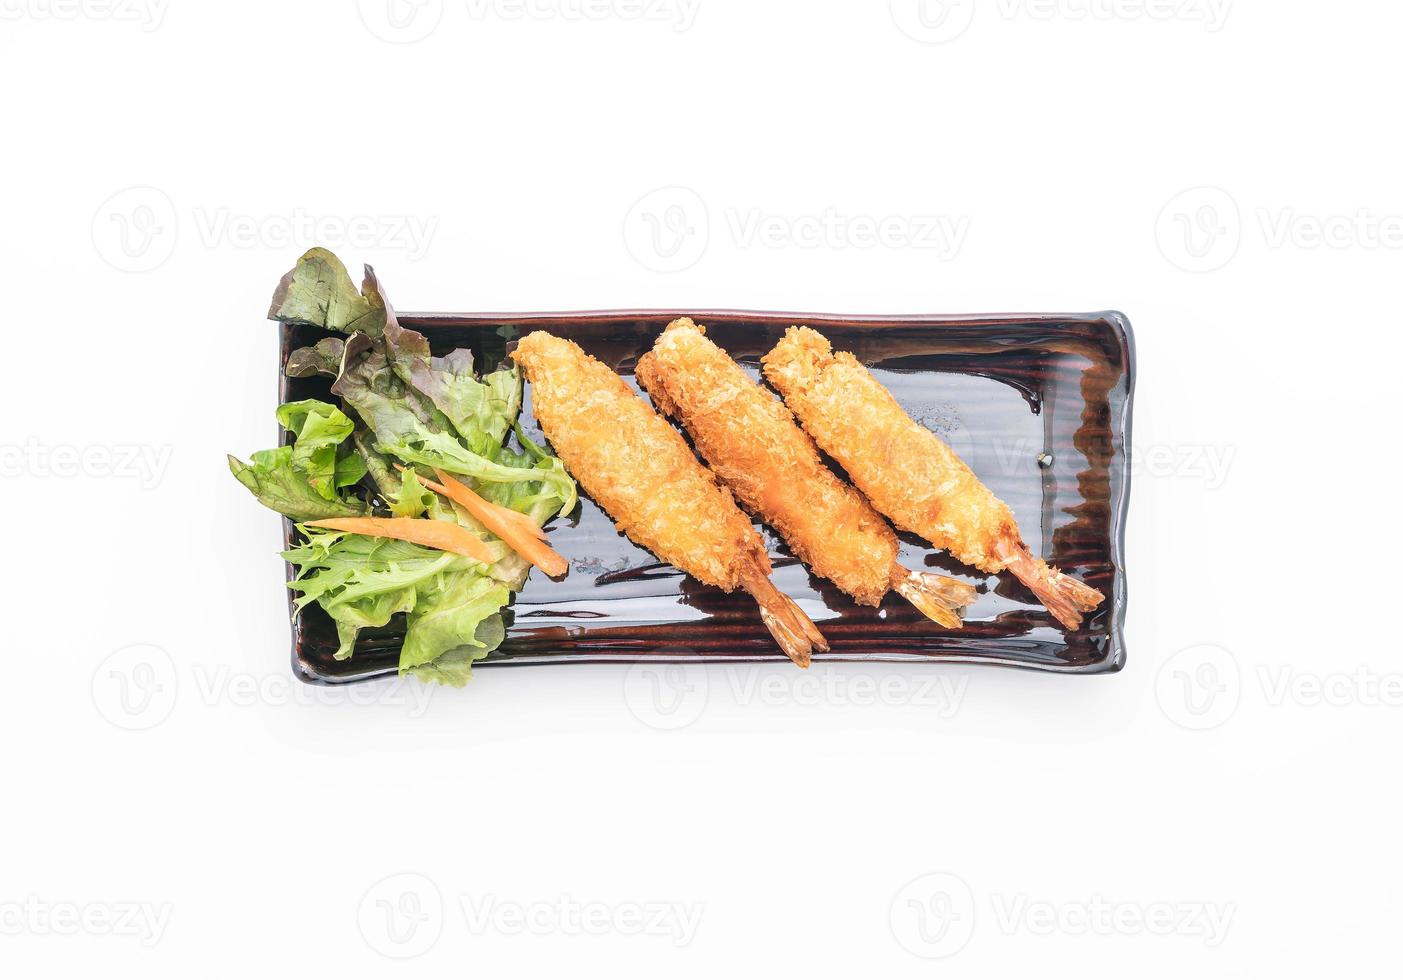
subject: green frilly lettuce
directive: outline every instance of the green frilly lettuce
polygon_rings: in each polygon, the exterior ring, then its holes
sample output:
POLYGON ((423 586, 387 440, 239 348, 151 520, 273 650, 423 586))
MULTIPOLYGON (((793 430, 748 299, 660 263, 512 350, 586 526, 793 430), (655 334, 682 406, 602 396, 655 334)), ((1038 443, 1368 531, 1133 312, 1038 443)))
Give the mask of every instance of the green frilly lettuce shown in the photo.
POLYGON ((511 599, 509 587, 482 573, 482 565, 468 557, 394 540, 303 528, 307 543, 284 553, 284 558, 301 569, 291 586, 302 594, 295 600, 298 609, 315 600, 337 624, 340 643, 336 658, 349 658, 361 628, 385 626, 395 614, 405 614, 407 627, 400 660, 400 672, 460 687, 468 679, 473 662, 484 657, 501 642, 503 631, 500 610, 511 599))
POLYGON ((292 587, 298 610, 315 601, 336 621, 340 643, 337 658, 350 657, 360 629, 384 626, 401 615, 406 625, 399 672, 457 686, 468 680, 472 663, 491 653, 506 635, 502 610, 527 579, 531 566, 460 507, 427 489, 419 477, 437 467, 464 479, 482 496, 527 515, 539 525, 576 507, 577 488, 559 460, 526 438, 517 421, 522 406, 522 380, 514 366, 476 376, 471 352, 462 349, 436 357, 424 335, 402 326, 369 266, 359 290, 339 260, 325 249, 311 249, 280 282, 268 313, 272 319, 340 332, 292 353, 285 369, 293 377, 330 376, 342 408, 314 400, 281 406, 278 420, 295 436, 292 445, 253 456, 252 465, 229 461, 235 475, 267 505, 299 522, 369 513, 369 506, 346 489, 369 478, 376 499, 395 516, 454 521, 476 532, 494 555, 490 563, 394 540, 301 527, 306 543, 283 554, 298 569, 292 587))
POLYGON ((334 406, 314 399, 281 405, 277 413, 278 421, 294 435, 296 441, 291 445, 254 453, 247 464, 230 455, 228 461, 232 474, 266 506, 297 521, 366 515, 369 507, 356 497, 341 493, 341 489, 359 482, 366 473, 365 462, 345 443, 355 427, 350 419, 334 406))

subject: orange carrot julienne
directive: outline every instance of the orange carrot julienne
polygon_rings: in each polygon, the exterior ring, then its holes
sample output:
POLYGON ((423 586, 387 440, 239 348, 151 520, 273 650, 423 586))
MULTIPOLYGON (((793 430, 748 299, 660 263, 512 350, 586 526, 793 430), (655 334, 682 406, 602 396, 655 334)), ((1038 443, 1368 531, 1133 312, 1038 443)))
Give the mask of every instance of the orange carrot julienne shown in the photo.
MULTIPOLYGON (((483 518, 490 511, 496 514, 501 523, 509 525, 544 542, 547 538, 545 531, 523 514, 482 498, 460 480, 435 467, 434 471, 441 482, 435 482, 415 473, 421 484, 438 493, 464 506, 473 516, 486 525, 488 521, 483 518)), ((412 472, 401 464, 395 463, 396 469, 403 473, 412 472)))
POLYGON ((488 525, 486 516, 491 515, 502 524, 510 526, 543 542, 547 540, 546 532, 526 515, 483 498, 460 480, 440 469, 435 468, 438 484, 428 480, 426 485, 463 505, 479 520, 488 525), (471 498, 471 504, 455 494, 460 492, 464 497, 471 498))
POLYGON ((494 557, 487 544, 466 528, 451 522, 427 519, 366 517, 368 518, 339 518, 304 522, 311 526, 376 537, 391 538, 466 556, 486 564, 492 563, 494 557))
POLYGON ((459 504, 523 558, 550 576, 557 577, 566 573, 569 567, 568 561, 546 543, 544 531, 524 515, 483 498, 465 484, 440 469, 434 469, 439 483, 421 478, 424 485, 459 504))

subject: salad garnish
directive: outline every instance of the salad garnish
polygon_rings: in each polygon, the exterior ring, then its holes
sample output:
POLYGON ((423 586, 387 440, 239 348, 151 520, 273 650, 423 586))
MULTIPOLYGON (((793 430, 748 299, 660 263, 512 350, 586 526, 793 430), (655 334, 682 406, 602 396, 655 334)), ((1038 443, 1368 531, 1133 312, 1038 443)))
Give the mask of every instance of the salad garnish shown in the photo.
POLYGON ((569 563, 545 543, 544 524, 576 508, 577 486, 560 461, 526 436, 519 423, 523 380, 514 366, 477 375, 472 353, 464 348, 436 357, 425 335, 402 326, 370 267, 359 290, 337 256, 317 247, 305 254, 276 287, 269 318, 316 327, 335 333, 292 353, 284 369, 290 377, 330 377, 332 402, 310 398, 282 405, 276 416, 287 433, 285 445, 253 454, 248 463, 229 456, 230 471, 263 504, 294 521, 302 542, 282 555, 297 571, 291 583, 298 612, 314 601, 337 623, 340 660, 352 656, 359 631, 402 617, 405 631, 398 672, 460 687, 470 678, 472 664, 488 655, 505 637, 504 609, 535 566, 553 577, 567 573, 569 563))

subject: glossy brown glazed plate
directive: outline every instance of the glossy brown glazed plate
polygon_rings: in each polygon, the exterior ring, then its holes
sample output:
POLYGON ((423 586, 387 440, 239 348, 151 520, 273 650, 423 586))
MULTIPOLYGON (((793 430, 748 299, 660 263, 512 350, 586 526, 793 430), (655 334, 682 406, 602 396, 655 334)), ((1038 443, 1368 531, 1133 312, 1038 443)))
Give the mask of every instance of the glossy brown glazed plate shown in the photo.
MULTIPOLYGON (((400 314, 401 324, 425 333, 438 355, 461 346, 473 350, 480 368, 495 367, 514 338, 539 328, 573 340, 633 383, 633 366, 671 319, 687 314, 708 327, 708 335, 758 378, 758 362, 791 324, 808 324, 868 365, 912 416, 942 436, 1013 512, 1032 551, 1102 591, 1108 598, 1074 633, 1063 629, 1011 575, 988 576, 935 551, 913 536, 902 534, 901 561, 909 567, 935 570, 974 583, 979 593, 958 633, 940 629, 893 592, 878 609, 856 605, 834 586, 811 575, 769 529, 761 528, 775 561, 774 581, 816 621, 833 649, 814 660, 983 663, 1082 673, 1114 672, 1123 666, 1126 580, 1123 562, 1134 360, 1131 327, 1122 314, 870 317, 735 312, 649 311, 545 314, 400 314)), ((568 576, 557 582, 535 572, 507 610, 506 642, 478 666, 572 663, 783 661, 748 594, 726 594, 690 579, 626 539, 583 492, 576 512, 551 524, 550 544, 572 563, 568 576)), ((367 679, 396 671, 402 632, 391 626, 362 632, 350 660, 334 660, 338 640, 331 620, 313 603, 293 620, 292 658, 295 672, 306 681, 335 683, 367 679)), ((280 378, 281 401, 329 396, 328 380, 280 378)), ((280 366, 291 352, 327 335, 312 326, 282 325, 280 366)), ((534 421, 528 383, 522 421, 531 437, 544 441, 534 421)), ((288 544, 296 532, 284 521, 288 544)))

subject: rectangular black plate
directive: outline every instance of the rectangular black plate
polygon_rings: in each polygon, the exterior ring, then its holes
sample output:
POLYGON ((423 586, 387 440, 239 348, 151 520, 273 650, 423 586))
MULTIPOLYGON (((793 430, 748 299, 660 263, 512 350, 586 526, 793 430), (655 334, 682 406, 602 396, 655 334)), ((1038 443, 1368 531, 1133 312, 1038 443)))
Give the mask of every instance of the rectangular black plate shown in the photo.
MULTIPOLYGON (((1109 596, 1074 634, 1063 629, 1012 576, 986 576, 903 534, 900 560, 910 567, 932 569, 973 582, 980 590, 960 632, 943 631, 893 592, 878 610, 857 605, 833 586, 810 575, 768 529, 762 529, 775 561, 776 585, 798 601, 830 641, 832 650, 815 660, 984 663, 1083 673, 1118 671, 1126 660, 1122 633, 1126 600, 1123 543, 1127 503, 1134 346, 1130 325, 1122 314, 862 317, 778 313, 629 311, 623 312, 512 314, 400 314, 401 323, 426 334, 438 355, 460 346, 474 350, 480 370, 495 367, 513 338, 539 328, 573 340, 633 383, 633 366, 670 319, 687 314, 708 327, 708 335, 758 377, 758 362, 791 324, 807 324, 870 366, 912 416, 940 434, 1013 511, 1031 550, 1109 596)), ((762 625, 753 601, 743 591, 728 595, 688 578, 624 538, 584 494, 577 512, 551 525, 551 545, 572 562, 568 577, 557 583, 535 571, 508 611, 508 638, 481 666, 557 663, 722 662, 785 660, 762 625)), ((335 661, 336 635, 330 619, 314 604, 293 620, 293 668, 304 681, 340 683, 377 677, 396 670, 401 629, 364 630, 351 659, 335 661)), ((280 400, 330 396, 326 379, 288 379, 280 374, 280 400)), ((326 334, 311 327, 282 326, 280 369, 292 349, 313 343, 326 334)), ((539 442, 527 384, 523 424, 539 442)), ((291 544, 295 529, 285 520, 285 536, 291 544)))

